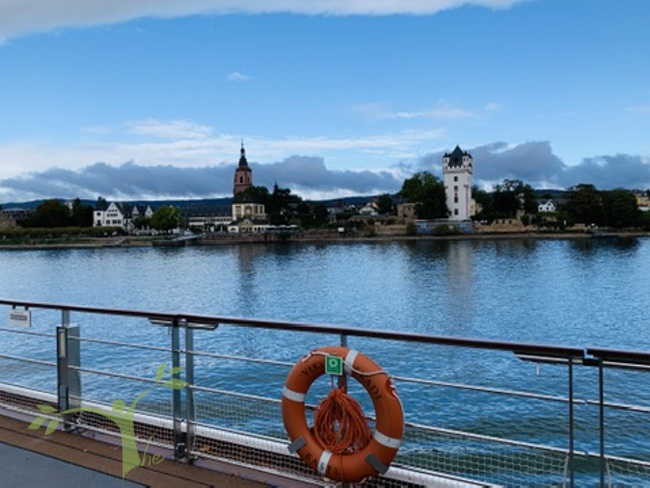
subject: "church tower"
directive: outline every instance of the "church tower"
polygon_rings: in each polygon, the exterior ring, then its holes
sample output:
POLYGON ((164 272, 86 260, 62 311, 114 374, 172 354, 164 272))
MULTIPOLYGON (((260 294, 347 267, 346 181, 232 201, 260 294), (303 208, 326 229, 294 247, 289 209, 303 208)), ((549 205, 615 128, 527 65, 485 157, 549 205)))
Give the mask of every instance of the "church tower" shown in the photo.
POLYGON ((473 159, 469 153, 461 150, 459 146, 458 146, 450 153, 445 153, 442 160, 443 166, 444 183, 446 195, 446 200, 447 206, 451 213, 449 218, 452 220, 466 220, 470 218, 472 207, 473 159))
POLYGON ((234 197, 239 193, 243 192, 247 189, 252 186, 252 171, 248 164, 245 153, 244 145, 242 140, 240 153, 241 153, 238 166, 235 172, 234 178, 233 195, 234 197))

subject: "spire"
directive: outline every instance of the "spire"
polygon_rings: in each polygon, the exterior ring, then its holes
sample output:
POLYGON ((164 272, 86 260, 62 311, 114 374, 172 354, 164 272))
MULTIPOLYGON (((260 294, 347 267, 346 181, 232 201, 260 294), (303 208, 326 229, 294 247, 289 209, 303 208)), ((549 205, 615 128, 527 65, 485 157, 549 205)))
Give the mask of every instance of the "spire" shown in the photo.
POLYGON ((244 145, 242 137, 241 143, 241 147, 240 154, 241 154, 239 162, 239 167, 242 168, 244 167, 248 167, 247 159, 246 158, 244 145))

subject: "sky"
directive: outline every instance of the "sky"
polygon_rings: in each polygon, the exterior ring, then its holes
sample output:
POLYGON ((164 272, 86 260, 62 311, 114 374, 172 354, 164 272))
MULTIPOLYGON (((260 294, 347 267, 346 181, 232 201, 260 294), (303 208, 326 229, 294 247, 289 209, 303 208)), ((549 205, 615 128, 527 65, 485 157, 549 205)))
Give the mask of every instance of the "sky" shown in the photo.
POLYGON ((230 196, 242 139, 256 185, 287 187, 304 198, 317 199, 396 192, 418 170, 441 176, 441 156, 458 145, 474 157, 474 183, 488 190, 505 179, 520 179, 536 188, 567 188, 585 182, 600 188, 650 189, 650 1, 637 0, 183 0, 0 0, 0 204, 46 198, 118 199, 211 198, 230 196))

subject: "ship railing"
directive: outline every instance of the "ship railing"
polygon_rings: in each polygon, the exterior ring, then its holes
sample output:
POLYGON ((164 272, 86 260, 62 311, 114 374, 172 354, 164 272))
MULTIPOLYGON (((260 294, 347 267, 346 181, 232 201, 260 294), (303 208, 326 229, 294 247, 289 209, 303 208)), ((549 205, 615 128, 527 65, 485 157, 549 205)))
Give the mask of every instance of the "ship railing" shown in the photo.
MULTIPOLYGON (((650 424, 650 352, 549 345, 398 332, 362 328, 209 315, 169 313, 0 299, 0 326, 0 374, 0 408, 28 417, 44 416, 73 432, 97 431, 123 442, 124 433, 108 414, 134 406, 134 434, 140 445, 168 448, 173 458, 186 462, 208 458, 236 469, 244 466, 308 483, 327 484, 287 450, 288 442, 281 420, 281 391, 288 372, 301 355, 323 345, 342 345, 363 351, 389 372, 403 402, 406 422, 404 439, 393 465, 383 476, 367 481, 366 486, 508 486, 638 486, 650 484, 650 444, 647 440, 650 424), (30 322, 21 326, 10 320, 12 314, 30 322)), ((374 421, 372 405, 357 382, 348 382, 350 393, 360 400, 371 425, 374 421)), ((308 395, 308 409, 311 413, 330 385, 315 385, 308 395)))

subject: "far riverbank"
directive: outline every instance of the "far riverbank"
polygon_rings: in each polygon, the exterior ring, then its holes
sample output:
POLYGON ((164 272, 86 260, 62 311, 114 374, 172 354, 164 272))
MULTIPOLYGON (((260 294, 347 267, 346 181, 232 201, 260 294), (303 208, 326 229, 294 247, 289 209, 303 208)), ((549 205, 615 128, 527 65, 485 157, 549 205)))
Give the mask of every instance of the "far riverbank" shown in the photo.
POLYGON ((148 237, 104 237, 71 239, 67 240, 60 239, 48 239, 28 240, 22 243, 0 244, 0 250, 57 249, 112 248, 144 247, 153 246, 180 247, 192 245, 205 246, 230 245, 288 242, 375 242, 398 241, 439 240, 468 240, 483 239, 487 240, 502 239, 608 239, 642 237, 650 237, 650 232, 628 231, 618 231, 599 234, 594 234, 586 232, 487 232, 468 234, 406 236, 402 235, 358 236, 343 235, 333 232, 307 232, 294 235, 287 239, 283 239, 265 234, 235 235, 209 235, 190 241, 184 241, 176 242, 172 239, 164 239, 148 237))

